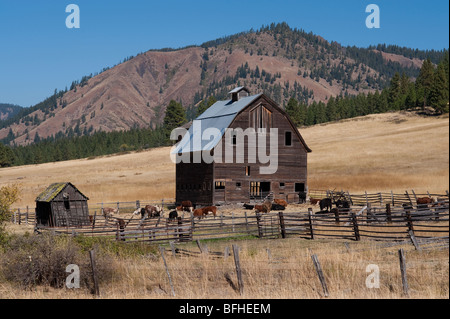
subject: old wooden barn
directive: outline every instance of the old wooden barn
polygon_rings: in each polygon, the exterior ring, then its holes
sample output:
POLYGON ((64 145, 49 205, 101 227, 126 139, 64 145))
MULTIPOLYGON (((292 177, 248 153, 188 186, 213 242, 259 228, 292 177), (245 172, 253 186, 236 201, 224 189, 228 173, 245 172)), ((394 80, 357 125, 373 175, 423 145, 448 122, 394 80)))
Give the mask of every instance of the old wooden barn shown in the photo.
POLYGON ((231 99, 224 101, 218 101, 196 119, 171 154, 177 158, 176 171, 176 203, 189 200, 198 205, 260 201, 267 197, 287 200, 289 202, 300 202, 305 200, 307 191, 307 155, 311 150, 285 111, 264 94, 250 95, 249 90, 244 87, 240 87, 230 92, 231 99), (275 138, 277 142, 277 171, 269 174, 261 173, 261 168, 268 167, 270 163, 254 160, 254 154, 259 155, 259 148, 266 147, 261 152, 267 154, 274 152, 270 147, 270 132, 276 133, 275 138), (258 136, 258 142, 244 135, 239 136, 239 128, 243 131, 249 128, 254 129, 258 136), (204 154, 214 156, 214 161, 204 159, 204 154), (261 136, 264 136, 265 144, 258 144, 261 136), (236 155, 242 148, 246 151, 240 155, 236 155), (230 149, 233 153, 230 157, 230 149))
POLYGON ((88 206, 87 202, 89 198, 80 192, 75 186, 68 182, 64 183, 56 183, 52 184, 36 198, 36 217, 38 226, 57 227, 85 226, 90 225, 88 206))

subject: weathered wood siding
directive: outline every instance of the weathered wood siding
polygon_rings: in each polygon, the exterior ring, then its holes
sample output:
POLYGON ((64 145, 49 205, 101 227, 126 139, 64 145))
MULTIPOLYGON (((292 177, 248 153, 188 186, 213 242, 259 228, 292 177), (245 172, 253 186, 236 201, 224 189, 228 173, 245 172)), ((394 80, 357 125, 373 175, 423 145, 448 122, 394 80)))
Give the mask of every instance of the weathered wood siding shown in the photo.
MULTIPOLYGON (((234 163, 225 163, 226 135, 222 139, 222 163, 215 163, 214 168, 214 175, 215 181, 220 180, 226 181, 225 198, 225 202, 248 201, 250 192, 250 182, 270 182, 274 198, 280 198, 295 201, 295 183, 303 183, 307 188, 307 151, 295 131, 287 117, 279 109, 274 103, 263 96, 255 101, 240 113, 233 122, 230 127, 234 129, 241 128, 244 130, 252 123, 250 112, 256 107, 261 105, 272 112, 272 128, 278 128, 278 168, 275 174, 266 175, 260 173, 260 168, 269 164, 260 164, 257 157, 257 162, 253 164, 248 163, 248 153, 246 150, 243 158, 236 158, 236 150, 234 156, 234 163), (285 145, 285 132, 292 132, 292 143, 289 147, 285 145), (250 166, 250 175, 246 177, 246 167, 250 166), (241 188, 235 185, 240 182, 241 188), (280 187, 280 183, 284 183, 284 187, 280 187)), ((258 147, 257 143, 248 144, 248 139, 245 137, 244 145, 240 145, 238 140, 237 145, 233 146, 234 150, 238 147, 243 147, 258 154, 258 147)), ((269 139, 267 137, 266 151, 270 155, 269 139)))
POLYGON ((213 201, 213 191, 214 187, 213 182, 213 165, 204 163, 192 163, 192 156, 191 159, 191 163, 180 163, 176 165, 176 203, 180 205, 182 201, 190 200, 193 203, 199 205, 210 205, 213 201))

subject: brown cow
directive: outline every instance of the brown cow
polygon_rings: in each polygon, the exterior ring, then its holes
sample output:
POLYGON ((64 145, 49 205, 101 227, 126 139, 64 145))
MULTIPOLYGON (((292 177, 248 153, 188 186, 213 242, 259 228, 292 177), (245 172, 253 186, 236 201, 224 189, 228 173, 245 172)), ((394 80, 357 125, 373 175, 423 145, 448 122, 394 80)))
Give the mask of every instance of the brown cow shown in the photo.
POLYGON ((310 201, 311 205, 317 205, 320 201, 320 199, 318 199, 310 198, 310 201))
POLYGON ((263 205, 255 205, 255 212, 260 213, 260 212, 269 213, 271 210, 272 205, 271 205, 270 201, 266 201, 263 205))
POLYGON ((276 204, 284 206, 285 208, 289 205, 288 204, 285 200, 281 199, 274 199, 274 201, 276 204))
POLYGON ((417 198, 417 203, 418 205, 423 204, 429 204, 433 203, 433 199, 428 197, 423 197, 421 198, 417 198))
POLYGON ((200 209, 195 209, 193 212, 193 216, 199 218, 197 219, 202 219, 204 217, 203 214, 203 209, 198 208, 200 209))
POLYGON ((159 217, 161 213, 162 209, 158 205, 154 206, 150 205, 146 205, 145 208, 146 212, 150 218, 157 217, 159 217))
POLYGON ((193 209, 193 205, 191 201, 182 201, 181 205, 183 210, 184 211, 188 212, 192 212, 194 208, 193 209))
POLYGON ((210 213, 212 213, 214 215, 214 219, 216 217, 217 207, 215 206, 210 206, 202 208, 203 214, 205 217, 210 213))

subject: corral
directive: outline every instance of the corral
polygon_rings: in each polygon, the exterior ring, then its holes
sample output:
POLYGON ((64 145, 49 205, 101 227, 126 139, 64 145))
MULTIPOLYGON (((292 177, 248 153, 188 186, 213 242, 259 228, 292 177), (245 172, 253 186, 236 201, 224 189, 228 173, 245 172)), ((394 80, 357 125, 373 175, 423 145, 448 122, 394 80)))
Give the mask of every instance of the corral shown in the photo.
MULTIPOLYGON (((448 242, 449 226, 448 222, 449 206, 448 195, 426 194, 427 197, 433 195, 440 201, 427 205, 417 205, 406 190, 405 194, 384 193, 357 195, 344 192, 351 200, 353 205, 348 208, 341 208, 330 211, 318 211, 316 207, 307 204, 301 205, 291 205, 290 209, 262 214, 239 206, 227 207, 218 207, 218 216, 201 219, 196 218, 192 213, 186 212, 174 219, 169 218, 168 208, 173 207, 169 200, 159 202, 163 210, 162 215, 156 218, 142 219, 130 213, 147 202, 125 203, 115 203, 117 214, 112 217, 99 213, 112 203, 103 203, 91 217, 91 225, 84 227, 37 227, 38 231, 49 231, 74 235, 95 236, 104 236, 114 240, 129 242, 161 243, 173 241, 184 242, 209 239, 278 238, 296 237, 310 239, 329 238, 359 241, 363 239, 393 241, 404 241, 413 239, 443 242, 448 242)), ((16 223, 34 223, 31 214, 18 211, 12 214, 12 220, 16 223)), ((412 192, 416 198, 425 195, 412 192)), ((329 195, 337 193, 328 190, 329 195)))

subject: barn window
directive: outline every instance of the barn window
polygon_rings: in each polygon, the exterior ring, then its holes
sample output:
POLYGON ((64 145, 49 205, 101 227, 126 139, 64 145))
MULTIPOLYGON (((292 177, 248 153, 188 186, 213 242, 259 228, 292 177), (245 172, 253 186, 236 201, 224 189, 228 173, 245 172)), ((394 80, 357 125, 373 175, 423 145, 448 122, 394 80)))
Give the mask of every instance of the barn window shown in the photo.
POLYGON ((284 182, 280 182, 279 185, 280 189, 284 189, 285 187, 285 183, 284 182))
POLYGON ((292 146, 292 132, 288 131, 286 131, 285 134, 285 146, 292 146))
POLYGON ((225 188, 225 182, 223 181, 216 181, 215 184, 215 189, 218 190, 224 190, 225 188))
POLYGON ((236 189, 239 190, 241 189, 242 183, 240 182, 236 182, 236 189))
POLYGON ((272 127, 272 112, 263 106, 261 105, 252 110, 250 113, 250 126, 254 128, 257 131, 263 131, 268 129, 272 127))
POLYGON ((250 166, 246 166, 245 169, 245 174, 246 176, 250 176, 250 166))

